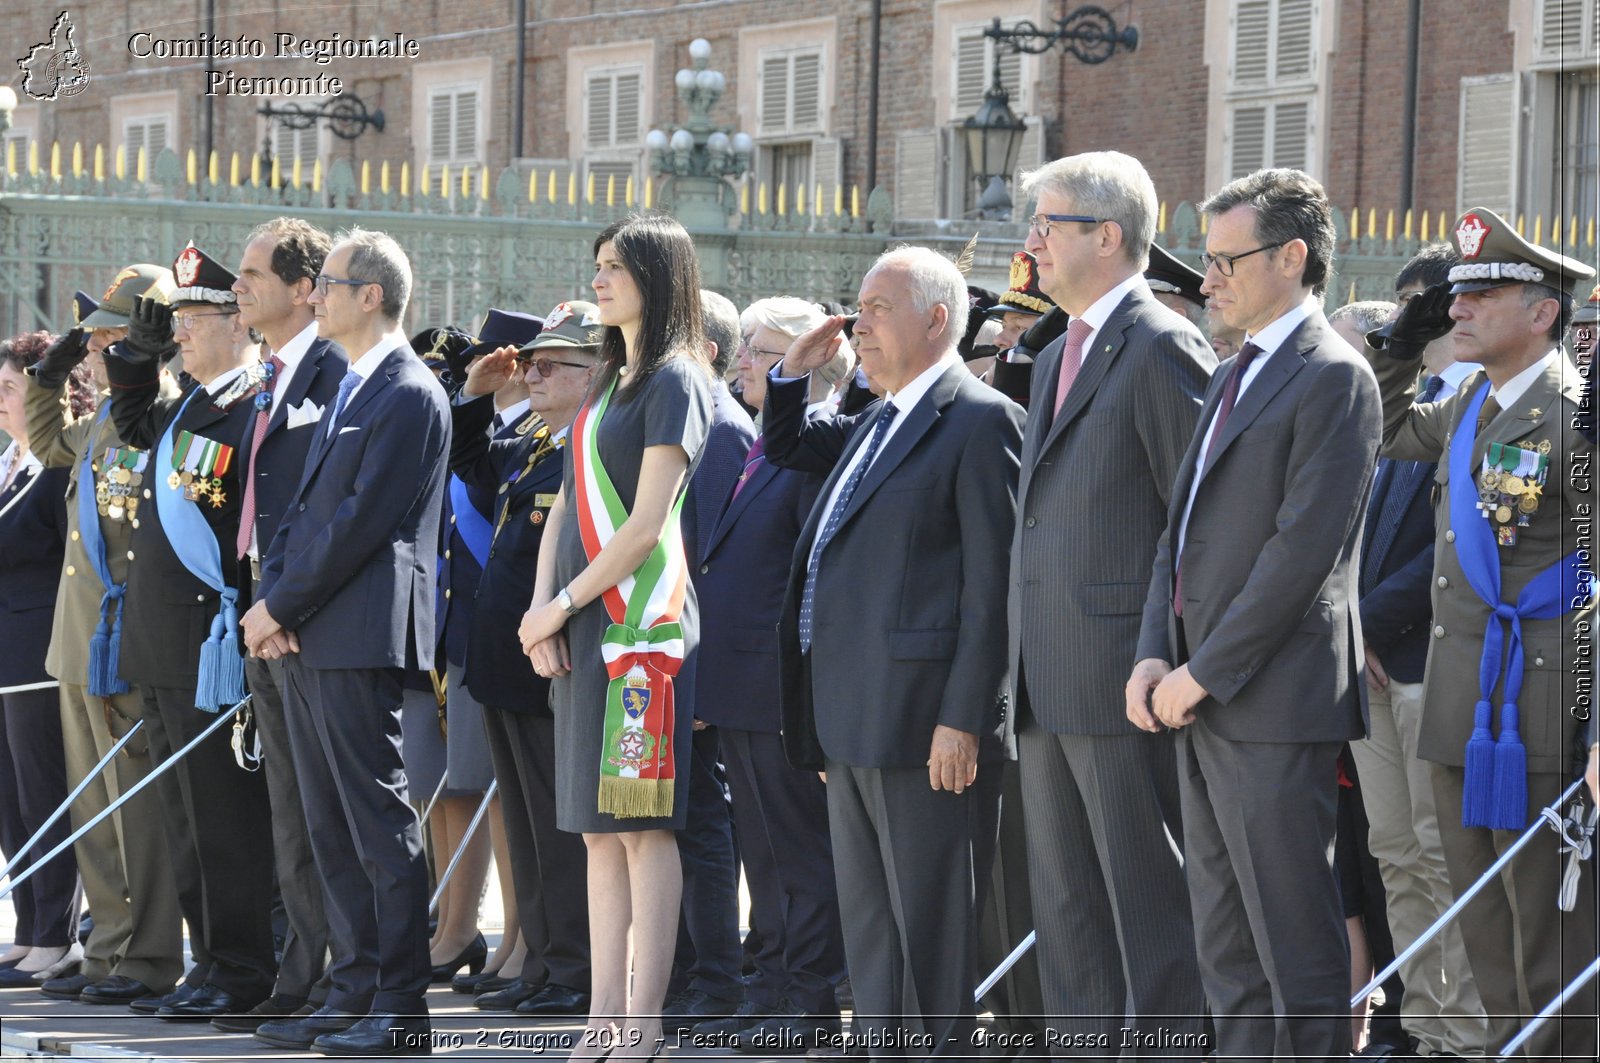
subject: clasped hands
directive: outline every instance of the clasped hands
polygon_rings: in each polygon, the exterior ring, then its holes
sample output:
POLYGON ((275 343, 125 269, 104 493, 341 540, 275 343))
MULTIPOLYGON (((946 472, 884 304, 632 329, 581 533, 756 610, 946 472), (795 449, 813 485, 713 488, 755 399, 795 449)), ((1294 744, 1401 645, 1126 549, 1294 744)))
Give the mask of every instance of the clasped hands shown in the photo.
POLYGON ((296 634, 283 628, 268 612, 265 600, 257 600, 240 620, 240 632, 249 653, 263 660, 275 660, 300 651, 300 645, 296 634))
POLYGON ((553 599, 541 606, 530 607, 519 624, 518 635, 524 653, 528 656, 536 674, 546 678, 565 676, 572 671, 567 639, 563 629, 569 616, 553 599))
POLYGON ((1125 707, 1127 718, 1136 726, 1148 732, 1159 733, 1164 727, 1179 729, 1195 721, 1194 709, 1209 693, 1193 678, 1186 664, 1174 670, 1168 662, 1153 657, 1137 662, 1125 688, 1125 707))

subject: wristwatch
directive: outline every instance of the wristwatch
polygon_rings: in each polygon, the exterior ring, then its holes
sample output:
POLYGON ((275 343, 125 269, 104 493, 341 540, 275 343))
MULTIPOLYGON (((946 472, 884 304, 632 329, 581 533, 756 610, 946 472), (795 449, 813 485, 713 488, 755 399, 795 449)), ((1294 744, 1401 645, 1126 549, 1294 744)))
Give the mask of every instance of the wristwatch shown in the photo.
POLYGON ((567 588, 563 588, 555 597, 556 603, 569 615, 575 615, 580 612, 580 608, 574 604, 573 600, 567 588))

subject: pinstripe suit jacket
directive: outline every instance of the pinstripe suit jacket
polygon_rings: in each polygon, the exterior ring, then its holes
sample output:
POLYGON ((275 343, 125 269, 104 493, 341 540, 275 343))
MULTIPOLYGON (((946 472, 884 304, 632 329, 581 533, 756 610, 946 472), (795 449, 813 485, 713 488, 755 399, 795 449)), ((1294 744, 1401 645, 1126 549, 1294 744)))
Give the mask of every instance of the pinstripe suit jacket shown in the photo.
POLYGON ((1030 410, 1024 436, 1008 605, 1009 659, 1014 704, 1026 704, 1039 723, 1053 733, 1114 735, 1134 732, 1124 713, 1123 689, 1135 655, 1150 568, 1162 532, 1177 468, 1193 433, 1215 357, 1197 327, 1156 301, 1142 285, 1127 294, 1099 331, 1058 417, 1053 411, 1064 336, 1042 350, 1034 370, 1037 400, 1030 410))

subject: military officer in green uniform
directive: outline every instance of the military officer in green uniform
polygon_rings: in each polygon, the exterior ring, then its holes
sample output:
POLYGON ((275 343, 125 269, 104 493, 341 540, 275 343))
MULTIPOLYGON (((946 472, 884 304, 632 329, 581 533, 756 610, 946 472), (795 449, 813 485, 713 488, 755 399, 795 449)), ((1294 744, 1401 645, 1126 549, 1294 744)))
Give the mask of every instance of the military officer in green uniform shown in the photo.
MULTIPOLYGON (((1583 382, 1560 345, 1577 284, 1595 277, 1592 268, 1526 241, 1496 213, 1473 207, 1457 221, 1454 235, 1462 260, 1441 284, 1409 303, 1402 317, 1436 319, 1439 333, 1452 327, 1459 358, 1482 365, 1447 401, 1413 406, 1420 357, 1372 356, 1384 397, 1384 456, 1438 463, 1433 617, 1418 752, 1431 766, 1442 841, 1452 886, 1458 896, 1481 877, 1510 843, 1569 785, 1586 745, 1593 687, 1584 670, 1571 667, 1593 634, 1592 542, 1582 542, 1593 521, 1592 442, 1574 427, 1583 382)), ((1492 1055, 1596 956, 1596 900, 1593 876, 1582 874, 1569 911, 1557 906, 1565 860, 1554 835, 1542 835, 1478 895, 1461 916, 1467 953, 1489 1018, 1488 1054, 1492 1055)), ((1596 983, 1590 982, 1525 1048, 1530 1055, 1565 1059, 1596 1058, 1596 983)))
MULTIPOLYGON (((141 716, 140 694, 119 679, 117 664, 122 598, 130 565, 130 541, 142 501, 140 483, 149 476, 149 453, 125 446, 111 417, 101 351, 125 334, 136 298, 168 299, 174 290, 173 274, 164 267, 136 263, 119 271, 98 303, 80 293, 76 325, 31 369, 26 404, 31 449, 46 466, 71 468, 67 501, 68 539, 46 669, 59 680, 67 777, 76 784, 141 716), (65 390, 68 374, 88 358, 101 399, 95 412, 73 419, 65 390)), ((159 804, 153 790, 140 795, 77 842, 75 851, 87 899, 95 919, 80 973, 45 983, 46 994, 97 1004, 122 1004, 168 990, 182 972, 180 921, 172 867, 166 855, 159 804)), ((165 738, 147 724, 71 806, 74 827, 87 821, 150 772, 150 748, 160 748, 165 738)))

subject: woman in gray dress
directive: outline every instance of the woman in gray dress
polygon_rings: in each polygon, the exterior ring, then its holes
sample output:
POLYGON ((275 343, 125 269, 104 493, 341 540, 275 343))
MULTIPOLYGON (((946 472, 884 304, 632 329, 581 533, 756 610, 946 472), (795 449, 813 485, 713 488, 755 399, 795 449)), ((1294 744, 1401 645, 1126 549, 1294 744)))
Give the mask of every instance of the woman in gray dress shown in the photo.
POLYGON ((682 881, 674 830, 684 827, 692 711, 690 684, 672 684, 677 665, 698 640, 697 614, 679 531, 677 507, 703 451, 712 411, 711 378, 701 331, 700 276, 692 240, 676 220, 648 215, 610 225, 595 241, 595 280, 602 358, 593 389, 571 432, 562 491, 546 519, 533 602, 518 632, 538 674, 553 677, 558 827, 583 834, 587 849, 593 987, 588 1025, 572 1059, 647 1056, 660 1044, 662 1007, 676 939, 682 881), (621 1024, 620 1036, 607 1032, 613 1019, 621 1024))

